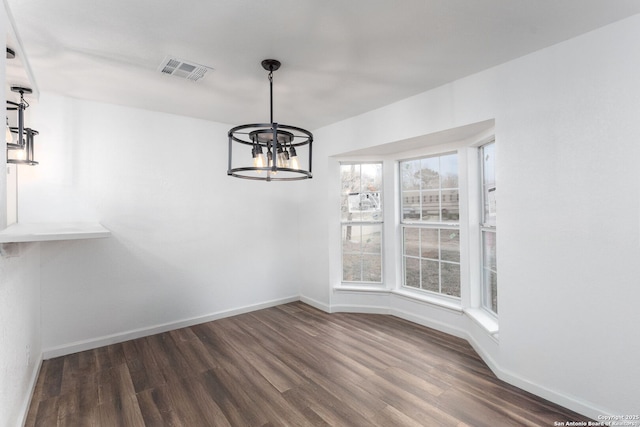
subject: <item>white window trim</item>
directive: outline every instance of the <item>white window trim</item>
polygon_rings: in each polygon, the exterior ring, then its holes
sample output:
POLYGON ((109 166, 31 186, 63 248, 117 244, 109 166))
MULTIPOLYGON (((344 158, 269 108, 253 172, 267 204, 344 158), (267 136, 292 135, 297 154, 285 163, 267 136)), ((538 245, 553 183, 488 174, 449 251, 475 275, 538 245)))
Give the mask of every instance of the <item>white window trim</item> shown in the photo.
MULTIPOLYGON (((338 169, 340 172, 340 166, 346 165, 381 164, 382 174, 381 178, 382 184, 381 196, 382 212, 382 220, 378 221, 343 221, 340 214, 339 235, 342 236, 342 228, 345 224, 364 225, 381 225, 381 282, 365 281, 345 281, 343 277, 343 264, 344 256, 342 244, 342 239, 340 236, 340 284, 334 288, 343 290, 356 289, 366 291, 369 289, 383 289, 385 285, 385 228, 386 217, 385 206, 386 202, 385 191, 385 183, 384 160, 338 160, 338 169)), ((338 183, 341 185, 341 176, 338 183)))
POLYGON ((489 333, 492 338, 496 341, 498 341, 499 328, 499 324, 496 318, 484 309, 474 308, 464 308, 464 313, 476 323, 489 333))
POLYGON ((455 307, 456 310, 461 311, 464 304, 465 292, 464 288, 466 283, 463 248, 463 229, 465 229, 466 199, 465 191, 462 179, 466 164, 464 153, 465 144, 457 143, 455 147, 450 145, 430 147, 412 152, 395 154, 393 161, 395 172, 395 179, 394 198, 397 204, 395 215, 397 225, 395 230, 397 243, 396 257, 397 261, 397 279, 394 293, 404 296, 413 296, 414 299, 447 308, 455 307), (458 166, 459 218, 457 223, 439 222, 432 222, 428 223, 412 221, 402 222, 402 205, 400 201, 402 190, 400 172, 400 162, 432 156, 442 156, 448 154, 457 154, 458 160, 458 166), (454 297, 425 290, 404 286, 403 267, 403 226, 419 226, 453 228, 459 229, 461 234, 460 245, 460 275, 461 297, 454 297))
POLYGON ((489 224, 484 221, 484 193, 482 180, 483 170, 483 160, 480 156, 481 148, 486 145, 493 143, 495 144, 495 136, 479 144, 477 149, 478 185, 477 187, 479 192, 479 213, 478 230, 479 254, 478 258, 479 262, 479 281, 478 285, 480 294, 479 308, 487 315, 494 320, 497 325, 499 315, 493 311, 490 307, 486 306, 484 302, 486 289, 483 277, 483 264, 482 260, 484 248, 482 238, 483 232, 487 231, 495 233, 497 238, 497 224, 493 225, 489 224))
MULTIPOLYGON (((492 132, 470 143, 466 141, 458 146, 455 151, 448 147, 443 147, 439 150, 431 148, 413 153, 412 157, 399 153, 394 156, 393 162, 396 170, 394 194, 397 206, 395 211, 396 259, 397 276, 396 285, 392 292, 394 294, 450 309, 456 309, 461 311, 487 332, 494 340, 498 341, 499 325, 497 316, 482 307, 482 285, 481 278, 482 270, 481 225, 481 201, 479 148, 495 140, 495 136, 492 132), (414 289, 403 286, 403 278, 402 227, 412 223, 401 223, 401 217, 399 163, 404 160, 432 155, 443 155, 457 151, 459 174, 459 205, 460 213, 459 226, 461 237, 460 241, 461 297, 455 298, 419 289, 414 289)), ((452 227, 452 223, 434 223, 434 226, 452 227)))

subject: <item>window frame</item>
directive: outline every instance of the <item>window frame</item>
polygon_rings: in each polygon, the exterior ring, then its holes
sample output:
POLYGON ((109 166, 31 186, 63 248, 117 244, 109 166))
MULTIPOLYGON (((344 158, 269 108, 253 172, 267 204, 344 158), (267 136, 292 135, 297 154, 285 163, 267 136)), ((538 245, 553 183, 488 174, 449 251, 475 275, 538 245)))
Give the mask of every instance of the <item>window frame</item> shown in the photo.
MULTIPOLYGON (((378 161, 339 161, 339 184, 341 189, 340 194, 342 198, 342 166, 356 165, 360 166, 365 165, 380 165, 380 182, 379 193, 380 219, 375 220, 344 220, 341 212, 340 219, 340 282, 344 285, 367 285, 380 286, 384 284, 384 258, 385 246, 384 220, 385 216, 384 199, 384 162, 380 160, 378 161), (370 225, 378 226, 380 233, 380 250, 379 254, 380 260, 380 281, 365 280, 345 280, 344 269, 345 251, 343 233, 344 226, 372 226, 370 225)), ((360 278, 364 279, 364 266, 361 261, 360 278)), ((361 251, 357 253, 362 257, 364 255, 375 255, 372 253, 367 253, 361 251)), ((341 199, 340 205, 342 210, 342 199, 341 199)), ((359 175, 362 176, 362 170, 359 175)))
MULTIPOLYGON (((448 150, 421 155, 416 157, 397 159, 398 183, 396 189, 399 208, 399 262, 400 278, 399 286, 403 291, 416 292, 460 305, 462 300, 462 273, 461 220, 460 211, 461 207, 460 198, 461 185, 460 162, 460 154, 458 150, 448 150), (403 185, 403 176, 402 165, 406 162, 431 158, 439 158, 455 154, 457 167, 457 187, 442 187, 442 182, 439 183, 435 200, 439 205, 438 221, 426 221, 422 219, 423 215, 423 191, 422 184, 418 190, 408 190, 419 192, 420 208, 419 220, 405 219, 405 207, 403 185), (421 253, 417 256, 407 255, 405 243, 406 228, 420 229, 420 236, 423 229, 438 230, 438 260, 423 257, 421 253), (418 280, 421 287, 409 286, 406 282, 407 278, 406 265, 407 258, 420 260, 421 265, 424 260, 438 262, 438 292, 422 288, 422 266, 421 266, 418 280), (459 296, 442 293, 442 270, 443 264, 454 264, 458 266, 458 275, 460 279, 458 286, 459 296), (456 230, 458 234, 458 261, 442 260, 442 253, 441 234, 443 230, 456 230), (455 190, 457 194, 456 201, 458 208, 458 216, 456 221, 443 221, 442 214, 442 203, 445 202, 446 195, 445 191, 455 190)), ((419 247, 423 246, 420 241, 419 247)))
POLYGON ((495 157, 496 142, 494 138, 478 146, 479 174, 478 178, 480 195, 479 212, 480 219, 479 230, 479 260, 480 267, 479 278, 480 308, 494 318, 498 319, 498 309, 497 296, 498 294, 497 281, 498 274, 497 269, 497 225, 495 217, 491 222, 486 217, 487 210, 486 207, 490 202, 487 198, 487 194, 491 191, 496 192, 497 184, 495 177, 495 162, 493 168, 494 180, 492 190, 485 191, 485 175, 486 171, 485 160, 485 148, 493 144, 493 154, 495 157), (488 257, 486 251, 485 240, 488 232, 493 234, 493 241, 495 246, 494 253, 496 266, 493 270, 490 266, 486 266, 486 261, 488 257), (487 283, 487 275, 484 273, 493 273, 496 278, 496 294, 495 311, 494 309, 491 283, 487 283))

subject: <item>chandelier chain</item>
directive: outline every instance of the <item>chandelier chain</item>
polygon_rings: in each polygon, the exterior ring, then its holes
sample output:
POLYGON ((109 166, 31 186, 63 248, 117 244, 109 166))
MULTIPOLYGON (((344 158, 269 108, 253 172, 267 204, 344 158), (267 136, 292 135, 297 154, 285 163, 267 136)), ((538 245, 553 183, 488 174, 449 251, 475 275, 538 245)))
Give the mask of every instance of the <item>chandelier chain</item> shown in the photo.
POLYGON ((269 71, 268 78, 270 86, 270 123, 272 123, 272 125, 274 121, 273 118, 273 71, 272 69, 269 71))

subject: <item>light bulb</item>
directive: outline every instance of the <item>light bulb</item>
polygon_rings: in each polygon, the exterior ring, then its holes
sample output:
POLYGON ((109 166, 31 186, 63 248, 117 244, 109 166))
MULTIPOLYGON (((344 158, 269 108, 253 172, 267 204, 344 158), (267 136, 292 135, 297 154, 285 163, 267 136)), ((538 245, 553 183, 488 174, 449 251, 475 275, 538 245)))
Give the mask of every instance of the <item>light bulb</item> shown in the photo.
MULTIPOLYGON (((253 166, 257 168, 261 168, 264 167, 264 156, 262 151, 262 147, 261 147, 257 145, 252 149, 253 165, 253 166)), ((259 170, 256 172, 259 174, 263 171, 259 170)))
POLYGON ((287 167, 287 160, 285 155, 284 152, 279 152, 278 155, 278 166, 281 167, 287 167))
MULTIPOLYGON (((257 154, 254 158, 253 162, 255 167, 261 168, 264 167, 264 156, 261 154, 257 154)), ((258 171, 259 173, 262 171, 258 171)))
POLYGON ((288 166, 287 162, 288 158, 288 155, 281 144, 277 144, 277 166, 282 168, 286 168, 288 166))
POLYGON ((296 151, 294 147, 290 147, 289 166, 292 169, 300 170, 296 151))
MULTIPOLYGON (((268 163, 268 167, 271 168, 272 168, 273 164, 273 155, 271 151, 269 150, 267 153, 268 163)), ((277 171, 271 170, 270 172, 272 176, 277 174, 277 171)))

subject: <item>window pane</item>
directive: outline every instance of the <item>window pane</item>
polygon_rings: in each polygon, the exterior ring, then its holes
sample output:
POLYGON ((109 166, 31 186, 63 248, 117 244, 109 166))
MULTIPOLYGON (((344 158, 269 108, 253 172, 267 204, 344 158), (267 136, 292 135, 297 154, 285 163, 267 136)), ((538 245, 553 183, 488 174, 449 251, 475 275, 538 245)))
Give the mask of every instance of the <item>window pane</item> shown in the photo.
POLYGON ((361 194, 358 192, 352 192, 347 195, 347 210, 343 217, 342 221, 354 221, 358 222, 362 220, 361 199, 361 194))
POLYGON ((403 257, 405 266, 405 286, 417 288, 421 287, 420 286, 420 260, 415 258, 403 257))
POLYGON ((343 281, 362 281, 361 270, 362 272, 361 264, 361 260, 360 255, 343 254, 343 281))
POLYGON ((346 165, 341 165, 342 201, 342 221, 361 221, 361 216, 359 206, 361 187, 361 182, 360 178, 361 174, 361 170, 360 165, 354 164, 350 164, 346 165))
POLYGON ((382 189, 382 164, 378 163, 374 164, 361 164, 361 184, 359 206, 362 216, 362 221, 378 221, 382 220, 382 207, 380 198, 382 189))
POLYGON ((423 221, 427 221, 438 222, 440 219, 440 191, 436 190, 422 191, 422 210, 421 212, 423 221))
POLYGON ((382 225, 363 225, 361 228, 361 238, 362 240, 361 245, 363 253, 376 254, 381 254, 381 245, 382 225))
POLYGON ((485 187, 484 190, 483 201, 484 199, 484 209, 483 216, 484 220, 483 222, 488 225, 495 225, 496 221, 496 189, 495 185, 490 187, 485 187))
POLYGON ((495 185, 495 143, 491 143, 482 147, 483 157, 483 167, 484 171, 483 182, 485 185, 490 186, 495 185))
POLYGON ((430 157, 428 158, 423 158, 421 161, 421 173, 422 189, 440 189, 439 157, 430 157))
POLYGON ((413 220, 420 219, 420 191, 403 191, 402 194, 402 200, 403 220, 413 220))
POLYGON ((420 229, 416 228, 404 227, 404 254, 407 255, 418 257, 420 256, 420 250, 419 246, 420 238, 420 229))
POLYGON ((449 155, 427 157, 417 160, 404 161, 400 163, 402 196, 401 200, 403 216, 403 221, 446 222, 456 223, 459 219, 458 168, 457 154, 447 154, 449 155))
POLYGON ((346 194, 351 193, 360 192, 361 185, 360 184, 360 165, 356 164, 344 164, 340 166, 341 170, 342 194, 346 194))
POLYGON ((361 193, 360 192, 359 207, 362 217, 362 221, 378 221, 382 220, 382 214, 380 197, 380 193, 374 192, 365 192, 361 193))
POLYGON ((378 255, 362 255, 362 268, 363 274, 362 281, 381 282, 382 278, 381 271, 382 273, 381 257, 378 255))
POLYGON ((360 165, 361 169, 361 187, 362 191, 367 191, 378 192, 382 190, 382 163, 372 163, 370 164, 364 164, 360 165))
POLYGON ((404 227, 405 273, 405 286, 416 287, 429 291, 456 297, 460 297, 460 268, 459 264, 460 254, 459 231, 454 229, 446 229, 419 227, 404 227), (407 257, 409 253, 412 258, 407 257))
POLYGON ((458 159, 456 154, 452 154, 439 157, 440 161, 441 188, 458 188, 458 159))
POLYGON ((460 264, 442 263, 442 294, 458 297, 460 297, 460 264))
POLYGON ((482 173, 483 207, 483 222, 486 224, 495 225, 496 215, 496 192, 495 169, 495 143, 491 143, 482 147, 481 151, 482 159, 482 173))
POLYGON ((403 191, 410 190, 420 190, 420 160, 411 160, 405 161, 400 163, 401 181, 402 189, 403 191))
POLYGON ((440 229, 440 235, 441 255, 443 260, 447 261, 460 262, 460 238, 458 230, 454 230, 440 229))
POLYGON ((342 225, 342 247, 343 253, 360 253, 361 249, 361 226, 357 225, 342 225))
POLYGON ((497 314, 498 313, 497 300, 497 272, 487 269, 483 269, 483 280, 486 285, 483 304, 486 307, 497 314))
POLYGON ((435 261, 425 260, 424 259, 421 261, 422 271, 422 289, 429 290, 429 291, 438 292, 440 291, 439 286, 440 277, 439 276, 439 262, 435 261))
POLYGON ((430 229, 424 228, 420 230, 421 234, 421 257, 435 260, 439 260, 439 250, 438 229, 430 229))
POLYGON ((349 210, 349 198, 348 194, 343 193, 341 196, 341 221, 351 221, 352 217, 349 210))
POLYGON ((442 190, 441 201, 441 217, 443 222, 451 222, 455 223, 459 221, 459 193, 457 189, 451 189, 447 190, 442 190))
POLYGON ((492 270, 497 271, 496 246, 496 233, 489 231, 483 231, 483 266, 492 270))

